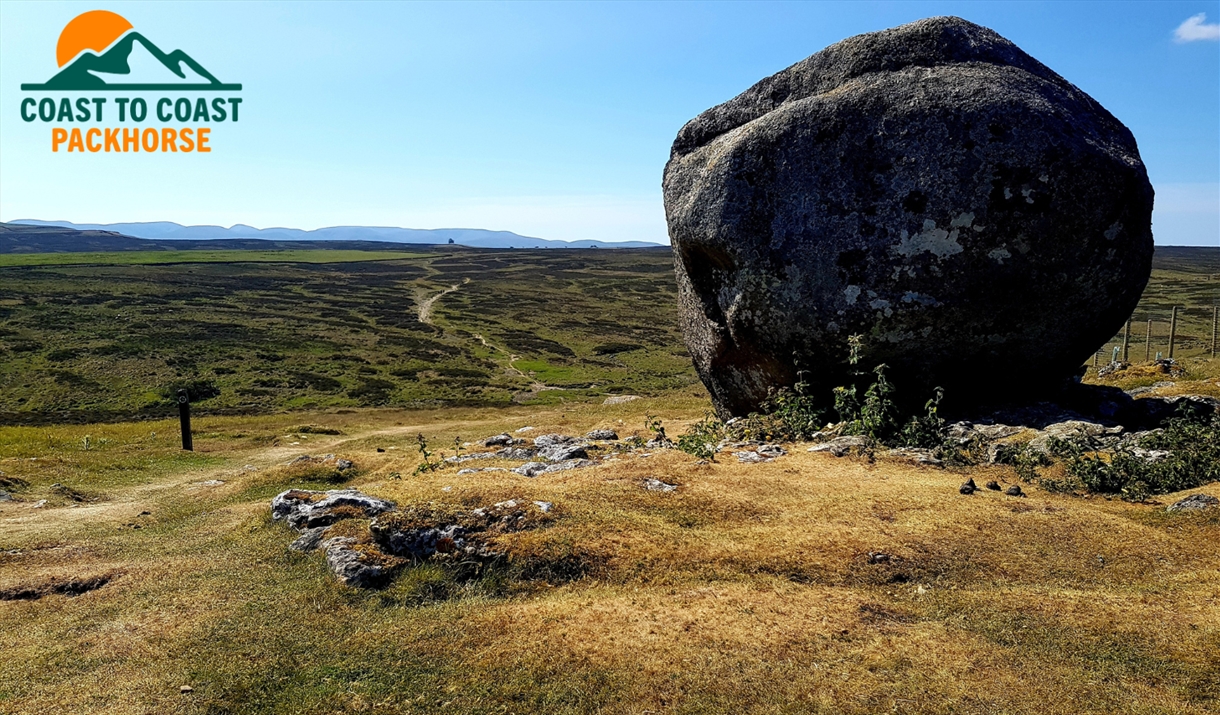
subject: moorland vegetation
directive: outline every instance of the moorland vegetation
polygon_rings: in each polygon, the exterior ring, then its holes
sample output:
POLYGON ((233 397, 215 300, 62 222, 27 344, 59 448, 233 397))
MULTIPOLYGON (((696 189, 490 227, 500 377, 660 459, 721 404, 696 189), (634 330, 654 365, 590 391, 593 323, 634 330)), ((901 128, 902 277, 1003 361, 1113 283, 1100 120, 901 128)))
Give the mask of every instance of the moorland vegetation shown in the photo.
MULTIPOLYGON (((1214 712, 1220 703, 1220 571, 1211 544, 1220 528, 1220 509, 1168 512, 1165 506, 1185 496, 1213 492, 1217 423, 1187 418, 1117 449, 1082 437, 1055 442, 1048 456, 1024 449, 1029 433, 1014 434, 995 456, 950 434, 934 394, 918 415, 896 414, 883 369, 860 363, 857 383, 813 400, 800 385, 776 393, 765 411, 729 424, 715 418, 678 339, 669 256, 662 252, 488 252, 449 248, 410 258, 333 263, 209 263, 9 266, 0 269, 1 371, 0 532, 0 712, 698 713, 1214 712), (271 516, 269 501, 285 491, 353 488, 396 504, 404 521, 425 523, 507 503, 551 505, 525 528, 486 535, 487 558, 408 560, 382 588, 354 589, 335 581, 322 556, 287 549, 296 534, 271 516), (492 435, 584 434, 592 429, 616 432, 593 466, 525 477, 503 458, 457 463, 492 435), (196 391, 195 452, 181 451, 168 397, 183 383, 196 391), (806 440, 858 437, 842 457, 806 450, 806 440), (762 442, 783 445, 750 463, 734 455, 762 442), (1171 451, 1170 461, 1134 460, 1135 449, 1171 451), (998 486, 964 495, 964 479, 998 486)), ((1207 334, 1200 314, 1183 312, 1176 374, 1135 366, 1086 379, 1154 395, 1220 394, 1220 363, 1204 356, 1207 334)), ((1169 304, 1195 305, 1213 293, 1204 261, 1171 262, 1164 253, 1140 308, 1162 319, 1169 304)), ((339 522, 342 534, 368 530, 368 519, 339 522)))

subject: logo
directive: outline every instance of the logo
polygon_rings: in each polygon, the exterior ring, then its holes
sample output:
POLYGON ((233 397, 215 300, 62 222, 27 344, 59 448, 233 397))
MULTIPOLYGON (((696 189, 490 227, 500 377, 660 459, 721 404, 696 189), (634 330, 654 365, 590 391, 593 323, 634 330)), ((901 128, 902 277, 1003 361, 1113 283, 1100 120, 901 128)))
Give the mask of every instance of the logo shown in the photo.
POLYGON ((23 83, 20 88, 26 92, 87 93, 125 92, 136 96, 27 96, 21 103, 22 121, 52 123, 51 146, 53 152, 109 153, 113 152, 210 153, 212 124, 239 122, 241 96, 228 96, 243 89, 240 83, 224 83, 180 48, 167 53, 134 28, 126 18, 106 10, 92 10, 75 17, 62 29, 56 47, 56 60, 60 70, 44 83, 23 83), (156 122, 180 126, 138 127, 150 118, 150 104, 156 122), (147 97, 146 93, 188 93, 184 96, 147 97), (123 126, 78 126, 113 122, 123 126))

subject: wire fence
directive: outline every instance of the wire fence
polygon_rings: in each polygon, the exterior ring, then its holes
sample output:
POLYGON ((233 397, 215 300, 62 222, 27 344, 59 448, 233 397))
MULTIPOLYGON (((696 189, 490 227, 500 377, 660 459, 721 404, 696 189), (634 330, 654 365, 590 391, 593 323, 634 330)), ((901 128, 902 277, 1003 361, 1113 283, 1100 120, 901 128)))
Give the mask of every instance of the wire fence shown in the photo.
POLYGON ((1220 305, 1206 306, 1171 306, 1167 315, 1148 312, 1134 314, 1127 322, 1122 331, 1094 353, 1091 363, 1094 367, 1116 362, 1150 362, 1161 358, 1202 357, 1216 358, 1219 353, 1220 323, 1220 305))

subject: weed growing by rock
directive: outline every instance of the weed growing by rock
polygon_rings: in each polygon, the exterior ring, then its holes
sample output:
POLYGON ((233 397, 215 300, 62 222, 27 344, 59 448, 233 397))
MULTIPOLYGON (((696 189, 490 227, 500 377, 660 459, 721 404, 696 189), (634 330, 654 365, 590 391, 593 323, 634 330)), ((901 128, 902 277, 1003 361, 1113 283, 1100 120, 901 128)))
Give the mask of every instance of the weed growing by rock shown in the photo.
POLYGON ((698 458, 714 461, 718 443, 723 437, 725 425, 711 413, 705 413, 704 418, 693 425, 682 435, 677 440, 678 449, 698 458))
POLYGON ((1220 480, 1220 415, 1213 415, 1206 419, 1193 418, 1183 411, 1183 416, 1170 420, 1164 430, 1144 437, 1134 444, 1129 443, 1119 444, 1110 456, 1100 453, 1092 440, 1085 438, 1058 441, 1053 448, 1065 457, 1066 472, 1092 491, 1121 495, 1125 500, 1140 501, 1152 495, 1176 492, 1220 480))

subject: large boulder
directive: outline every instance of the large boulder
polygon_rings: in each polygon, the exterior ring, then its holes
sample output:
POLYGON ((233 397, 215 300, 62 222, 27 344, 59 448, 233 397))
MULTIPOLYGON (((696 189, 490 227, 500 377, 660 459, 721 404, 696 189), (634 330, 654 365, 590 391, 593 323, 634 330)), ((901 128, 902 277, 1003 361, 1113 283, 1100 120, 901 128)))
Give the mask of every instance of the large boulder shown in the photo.
POLYGON ((756 411, 772 388, 795 384, 800 369, 817 395, 849 380, 847 336, 864 335, 861 369, 885 362, 902 399, 921 404, 937 385, 947 388, 946 402, 961 405, 1044 392, 1070 376, 1129 317, 1148 279, 1153 247, 1150 223, 1154 195, 1131 132, 1097 102, 997 33, 958 18, 939 17, 844 40, 767 79, 685 124, 674 143, 663 181, 666 214, 676 259, 683 327, 690 354, 722 417, 756 411))

